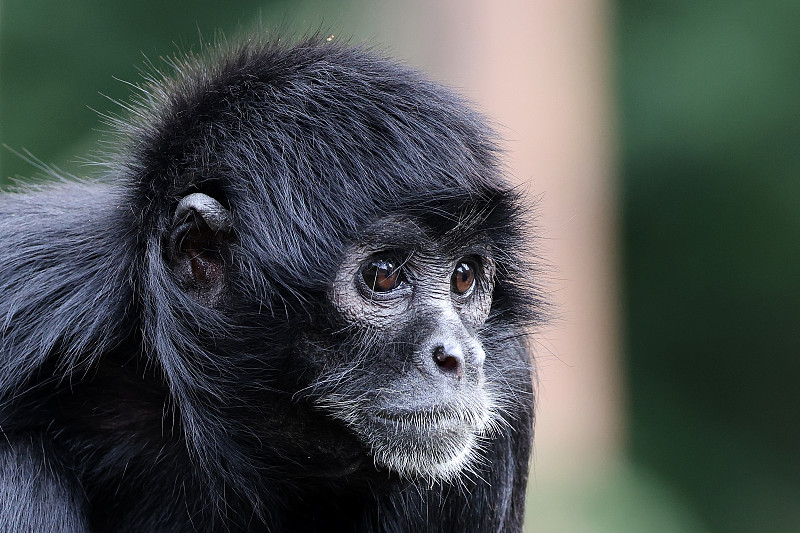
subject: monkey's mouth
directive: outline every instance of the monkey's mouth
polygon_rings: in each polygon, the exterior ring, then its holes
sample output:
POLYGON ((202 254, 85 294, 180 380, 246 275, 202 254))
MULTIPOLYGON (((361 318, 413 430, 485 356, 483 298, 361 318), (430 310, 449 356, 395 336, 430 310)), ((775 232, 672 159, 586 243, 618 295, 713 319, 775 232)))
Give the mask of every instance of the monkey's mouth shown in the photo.
POLYGON ((449 480, 472 471, 480 458, 483 444, 491 434, 494 427, 491 404, 486 398, 475 398, 472 402, 445 403, 441 402, 422 405, 408 405, 399 400, 395 405, 361 405, 357 408, 341 402, 330 402, 317 404, 331 417, 349 429, 368 451, 376 467, 394 472, 408 479, 425 481, 430 483, 449 480))
POLYGON ((407 439, 409 444, 424 448, 436 448, 443 441, 454 443, 467 437, 481 436, 486 433, 488 426, 488 416, 483 413, 462 412, 457 414, 447 411, 400 411, 380 410, 371 417, 370 425, 378 434, 385 433, 407 439))
POLYGON ((380 409, 375 414, 373 418, 378 423, 382 423, 397 427, 399 429, 407 428, 411 429, 418 428, 428 431, 467 431, 471 432, 480 431, 486 424, 487 417, 484 413, 472 414, 468 412, 456 413, 446 410, 406 410, 400 411, 396 410, 380 409))

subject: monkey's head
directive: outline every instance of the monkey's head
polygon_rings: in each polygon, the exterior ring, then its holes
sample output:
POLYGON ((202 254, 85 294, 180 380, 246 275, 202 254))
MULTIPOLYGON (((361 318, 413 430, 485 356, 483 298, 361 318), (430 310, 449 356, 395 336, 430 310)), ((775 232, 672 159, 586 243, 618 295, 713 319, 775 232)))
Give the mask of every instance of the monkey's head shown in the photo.
MULTIPOLYGON (((131 201, 140 219, 146 286, 169 295, 167 307, 144 302, 143 334, 162 370, 187 436, 198 447, 206 446, 205 431, 228 436, 225 461, 236 462, 234 450, 270 448, 264 440, 285 438, 309 456, 371 464, 412 479, 447 480, 481 465, 483 445, 516 421, 530 420, 531 368, 522 330, 540 316, 521 217, 519 195, 503 180, 491 129, 454 95, 408 69, 363 50, 312 41, 289 48, 252 43, 200 66, 190 61, 180 66, 177 80, 156 82, 146 89, 143 118, 134 125, 122 169, 136 187, 131 201)), ((249 465, 253 451, 239 455, 249 465)))

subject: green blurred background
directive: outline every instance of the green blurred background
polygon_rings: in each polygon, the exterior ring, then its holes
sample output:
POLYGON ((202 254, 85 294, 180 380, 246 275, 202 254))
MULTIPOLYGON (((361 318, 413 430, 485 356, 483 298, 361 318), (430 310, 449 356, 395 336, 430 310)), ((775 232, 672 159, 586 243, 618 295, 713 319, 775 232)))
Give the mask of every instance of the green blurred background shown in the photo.
MULTIPOLYGON (((624 374, 627 390, 627 459, 634 468, 599 488, 587 506, 595 509, 599 531, 654 531, 653 522, 602 518, 615 510, 660 513, 677 506, 658 507, 659 493, 674 501, 699 532, 800 532, 800 231, 800 3, 796 0, 674 0, 670 1, 622 0, 607 6, 612 16, 620 197, 624 374), (642 471, 654 480, 652 494, 640 494, 642 471)), ((16 151, 30 150, 35 158, 81 176, 90 171, 79 161, 92 158, 102 127, 95 111, 118 111, 108 98, 126 101, 132 89, 120 80, 136 81, 145 56, 153 60, 213 39, 215 29, 232 35, 260 18, 264 27, 302 31, 341 26, 355 38, 381 39, 381 35, 359 30, 358 14, 348 2, 290 2, 240 1, 235 3, 77 0, 73 2, 0 0, 0 141, 16 151)), ((31 164, 4 149, 0 155, 0 184, 9 184, 8 177, 37 175, 31 164)), ((686 530, 684 525, 659 531, 686 530)))
POLYGON ((698 0, 649 1, 627 0, 617 4, 620 123, 624 234, 623 242, 627 371, 630 394, 631 452, 635 459, 649 464, 690 502, 711 532, 800 532, 800 223, 800 2, 787 0, 744 1, 698 0))

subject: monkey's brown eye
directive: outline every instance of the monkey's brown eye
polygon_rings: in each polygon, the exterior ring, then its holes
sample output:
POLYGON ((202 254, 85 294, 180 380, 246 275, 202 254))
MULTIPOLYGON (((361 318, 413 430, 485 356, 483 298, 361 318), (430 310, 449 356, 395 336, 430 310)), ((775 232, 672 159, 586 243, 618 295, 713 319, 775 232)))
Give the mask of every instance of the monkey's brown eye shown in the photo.
POLYGON ((471 289, 475 281, 475 265, 471 262, 465 261, 461 261, 455 269, 451 277, 451 289, 458 294, 465 294, 471 289))
POLYGON ((390 291, 398 287, 403 281, 402 270, 395 260, 377 260, 370 263, 364 270, 362 274, 364 281, 370 289, 376 292, 385 292, 390 291))

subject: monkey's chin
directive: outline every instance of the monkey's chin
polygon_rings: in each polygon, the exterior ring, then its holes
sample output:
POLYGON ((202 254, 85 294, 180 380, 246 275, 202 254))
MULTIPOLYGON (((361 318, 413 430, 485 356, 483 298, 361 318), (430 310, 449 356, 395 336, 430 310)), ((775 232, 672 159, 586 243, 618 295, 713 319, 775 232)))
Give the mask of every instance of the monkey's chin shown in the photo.
POLYGON ((398 401, 395 405, 363 406, 359 409, 354 409, 352 404, 336 401, 318 402, 319 406, 332 418, 345 426, 369 452, 376 467, 380 470, 388 470, 414 482, 440 483, 473 474, 481 461, 483 448, 498 426, 492 402, 484 396, 478 396, 471 401, 448 405, 444 403, 409 406, 407 402, 398 401))
POLYGON ((424 480, 432 483, 449 480, 470 472, 480 448, 479 444, 484 431, 481 427, 466 424, 463 420, 429 420, 417 417, 404 417, 394 418, 374 417, 370 433, 367 437, 375 465, 397 473, 403 477, 414 480, 424 480))

